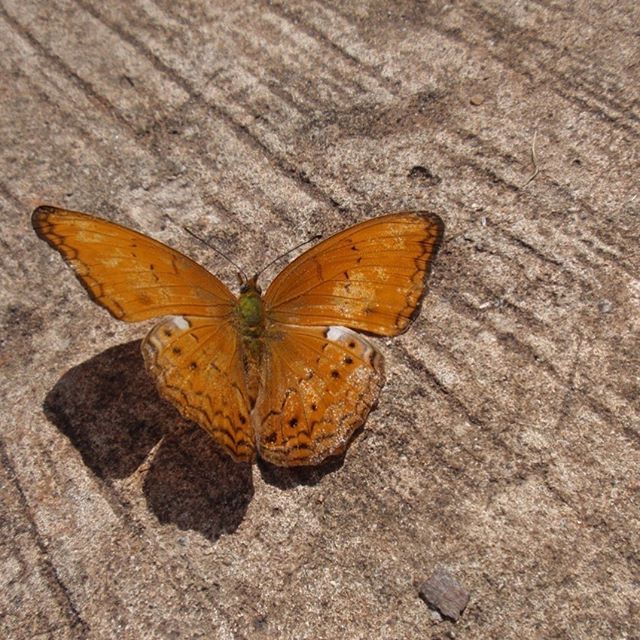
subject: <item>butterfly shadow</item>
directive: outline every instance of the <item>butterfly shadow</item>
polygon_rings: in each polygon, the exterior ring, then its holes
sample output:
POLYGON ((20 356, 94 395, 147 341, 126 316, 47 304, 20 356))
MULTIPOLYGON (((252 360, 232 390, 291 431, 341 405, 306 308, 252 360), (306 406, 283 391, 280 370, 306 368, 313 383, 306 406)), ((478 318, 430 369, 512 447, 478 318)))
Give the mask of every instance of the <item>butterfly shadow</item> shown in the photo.
POLYGON ((217 449, 208 435, 198 427, 182 418, 172 406, 160 398, 152 381, 145 370, 140 352, 140 340, 108 349, 65 373, 47 395, 44 402, 44 412, 48 418, 75 446, 87 466, 117 494, 126 492, 114 481, 130 476, 144 464, 143 489, 148 506, 160 523, 172 523, 181 529, 198 531, 213 541, 222 534, 233 532, 242 521, 253 495, 253 485, 250 465, 237 464, 217 449))
POLYGON ((267 483, 284 490, 294 488, 300 485, 312 486, 318 483, 326 476, 340 470, 344 465, 347 452, 354 441, 358 439, 364 431, 361 426, 353 434, 346 449, 342 454, 328 458, 320 464, 314 466, 284 467, 276 466, 258 457, 257 463, 263 480, 267 483))
POLYGON ((344 465, 344 455, 339 457, 333 458, 317 466, 301 467, 280 467, 269 463, 264 460, 259 458, 257 462, 262 478, 265 482, 283 490, 291 489, 301 485, 312 486, 318 483, 328 474, 338 471, 344 465))

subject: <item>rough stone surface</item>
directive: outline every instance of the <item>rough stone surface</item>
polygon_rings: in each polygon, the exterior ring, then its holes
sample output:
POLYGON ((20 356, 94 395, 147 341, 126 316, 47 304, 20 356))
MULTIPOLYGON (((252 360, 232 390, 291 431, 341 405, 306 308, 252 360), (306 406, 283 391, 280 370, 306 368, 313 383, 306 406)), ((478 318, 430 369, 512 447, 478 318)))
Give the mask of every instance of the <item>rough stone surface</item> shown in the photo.
POLYGON ((639 224, 640 6, 636 1, 518 2, 205 2, 61 0, 4 0, 0 9, 1 50, 0 171, 2 352, 0 635, 9 638, 445 638, 637 638, 640 627, 639 224), (30 210, 42 202, 84 210, 134 226, 190 254, 234 285, 234 269, 182 231, 185 224, 204 234, 250 272, 318 230, 327 233, 373 215, 406 208, 435 210, 447 223, 447 235, 423 311, 410 331, 395 340, 378 340, 389 376, 378 407, 343 461, 306 472, 234 465, 160 399, 143 371, 138 342, 148 326, 120 324, 92 303, 59 258, 29 230, 30 210), (447 566, 474 596, 458 624, 433 619, 415 587, 437 565, 447 566))

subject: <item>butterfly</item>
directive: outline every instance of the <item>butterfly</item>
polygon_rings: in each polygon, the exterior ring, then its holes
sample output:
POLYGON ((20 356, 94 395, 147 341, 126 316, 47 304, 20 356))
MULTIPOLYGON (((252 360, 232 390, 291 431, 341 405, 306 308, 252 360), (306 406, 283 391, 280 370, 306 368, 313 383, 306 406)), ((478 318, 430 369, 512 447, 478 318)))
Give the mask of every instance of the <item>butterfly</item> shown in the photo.
POLYGON ((405 332, 417 314, 426 289, 426 281, 443 237, 444 224, 436 214, 424 212, 399 212, 367 220, 325 239, 293 260, 277 275, 263 295, 255 277, 242 279, 239 296, 234 295, 220 280, 191 259, 157 240, 125 227, 88 214, 41 205, 31 214, 35 233, 60 253, 94 302, 108 310, 115 319, 130 322, 162 318, 142 340, 143 360, 161 395, 173 403, 183 416, 197 423, 236 461, 253 462, 257 455, 279 466, 315 465, 344 452, 355 430, 362 425, 377 399, 384 382, 383 357, 360 332, 390 337, 405 332))

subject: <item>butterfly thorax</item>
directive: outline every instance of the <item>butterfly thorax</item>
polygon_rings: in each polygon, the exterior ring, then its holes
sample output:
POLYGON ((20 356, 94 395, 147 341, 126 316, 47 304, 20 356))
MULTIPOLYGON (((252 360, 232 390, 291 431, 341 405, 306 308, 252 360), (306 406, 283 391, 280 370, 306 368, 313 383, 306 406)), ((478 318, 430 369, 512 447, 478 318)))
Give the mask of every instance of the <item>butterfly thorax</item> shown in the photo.
POLYGON ((244 338, 255 339, 261 337, 264 331, 265 322, 264 305, 260 290, 256 283, 255 277, 243 284, 239 298, 238 298, 236 311, 239 323, 240 332, 244 338))

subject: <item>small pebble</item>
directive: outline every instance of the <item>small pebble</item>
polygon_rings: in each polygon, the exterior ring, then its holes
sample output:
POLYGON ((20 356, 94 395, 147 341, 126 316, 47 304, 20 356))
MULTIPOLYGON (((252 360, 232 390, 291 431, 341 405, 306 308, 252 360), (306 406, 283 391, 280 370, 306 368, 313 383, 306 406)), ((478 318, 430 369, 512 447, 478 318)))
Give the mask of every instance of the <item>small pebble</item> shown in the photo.
POLYGON ((454 621, 458 621, 469 601, 469 594, 457 581, 449 572, 442 568, 437 568, 431 577, 419 587, 419 595, 427 604, 431 608, 437 611, 444 617, 454 621))

